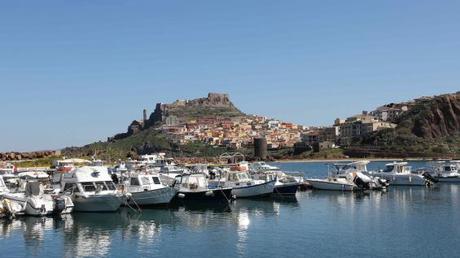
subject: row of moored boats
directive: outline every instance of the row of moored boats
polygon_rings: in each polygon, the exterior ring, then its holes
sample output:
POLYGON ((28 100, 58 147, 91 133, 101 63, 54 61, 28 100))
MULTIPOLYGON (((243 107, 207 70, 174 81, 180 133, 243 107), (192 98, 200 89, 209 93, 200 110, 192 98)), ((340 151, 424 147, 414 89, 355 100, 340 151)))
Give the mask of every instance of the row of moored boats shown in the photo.
POLYGON ((384 169, 373 171, 367 169, 368 161, 359 161, 347 163, 333 164, 328 171, 328 177, 324 179, 304 179, 303 174, 283 172, 278 168, 262 162, 249 163, 244 162, 215 166, 205 165, 177 166, 172 159, 167 159, 163 153, 141 156, 140 160, 131 160, 120 162, 115 167, 107 167, 99 160, 66 159, 57 161, 53 169, 43 171, 26 171, 18 172, 12 163, 0 168, 0 217, 24 215, 41 216, 70 213, 74 211, 89 212, 109 212, 118 210, 123 205, 138 209, 143 206, 167 205, 171 203, 202 202, 228 202, 240 198, 254 198, 278 196, 294 196, 298 190, 308 185, 314 189, 325 190, 352 191, 383 190, 392 185, 430 186, 438 182, 460 182, 460 161, 437 161, 431 168, 414 170, 405 162, 394 162, 387 164, 384 169))
POLYGON ((182 203, 196 201, 205 202, 228 202, 238 198, 253 198, 277 196, 294 195, 304 183, 304 178, 300 175, 286 173, 263 162, 251 163, 243 162, 219 166, 197 165, 188 167, 175 165, 173 159, 167 159, 162 153, 141 156, 140 160, 129 160, 125 162, 120 162, 115 166, 110 168, 106 166, 99 160, 66 159, 57 161, 53 169, 46 171, 30 171, 17 173, 14 168, 7 167, 0 171, 0 216, 11 216, 25 215, 40 216, 70 213, 74 211, 87 212, 109 212, 118 210, 123 205, 138 209, 143 206, 151 206, 166 205, 172 202, 182 203))

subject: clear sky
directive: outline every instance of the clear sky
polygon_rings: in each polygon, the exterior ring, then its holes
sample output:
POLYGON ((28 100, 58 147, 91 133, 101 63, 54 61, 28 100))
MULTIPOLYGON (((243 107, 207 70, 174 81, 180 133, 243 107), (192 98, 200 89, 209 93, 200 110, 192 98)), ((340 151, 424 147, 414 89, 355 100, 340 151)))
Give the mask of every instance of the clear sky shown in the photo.
POLYGON ((397 0, 393 1, 306 1, 189 1, 128 1, 106 0, 50 1, 18 1, 3 1, 0 5, 0 108, 1 112, 0 151, 51 149, 94 142, 124 131, 132 120, 141 118, 142 108, 152 111, 155 103, 205 96, 209 92, 226 92, 240 109, 247 113, 258 114, 306 125, 328 125, 337 117, 346 117, 389 102, 407 100, 423 95, 432 95, 460 90, 460 1, 397 0))

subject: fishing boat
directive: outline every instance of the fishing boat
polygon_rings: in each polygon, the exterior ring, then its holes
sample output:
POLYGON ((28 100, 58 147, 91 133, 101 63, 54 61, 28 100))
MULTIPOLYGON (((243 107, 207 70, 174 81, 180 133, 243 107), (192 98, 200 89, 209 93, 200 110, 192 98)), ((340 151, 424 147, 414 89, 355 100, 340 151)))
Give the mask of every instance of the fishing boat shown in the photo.
POLYGON ((176 200, 181 200, 185 201, 189 200, 206 201, 229 201, 233 199, 232 192, 232 188, 226 187, 217 186, 211 187, 205 175, 197 173, 190 174, 184 174, 176 177, 176 183, 174 187, 177 189, 176 200))
POLYGON ((69 172, 61 174, 60 186, 60 190, 67 195, 71 197, 75 207, 75 211, 90 212, 112 212, 118 210, 125 199, 125 195, 118 191, 110 176, 106 167, 100 166, 84 166, 82 167, 76 168, 69 172))
POLYGON ((422 186, 431 185, 435 182, 431 178, 431 177, 426 174, 425 175, 415 174, 411 172, 411 168, 407 162, 393 162, 385 165, 385 169, 378 171, 373 171, 369 172, 371 175, 380 177, 389 181, 390 185, 396 185, 417 186, 422 186))
POLYGON ((122 180, 122 184, 126 192, 130 193, 130 197, 128 199, 129 204, 132 204, 142 206, 147 206, 162 205, 170 203, 176 194, 176 189, 167 185, 163 185, 159 175, 158 174, 140 173, 130 173, 126 180, 122 180))

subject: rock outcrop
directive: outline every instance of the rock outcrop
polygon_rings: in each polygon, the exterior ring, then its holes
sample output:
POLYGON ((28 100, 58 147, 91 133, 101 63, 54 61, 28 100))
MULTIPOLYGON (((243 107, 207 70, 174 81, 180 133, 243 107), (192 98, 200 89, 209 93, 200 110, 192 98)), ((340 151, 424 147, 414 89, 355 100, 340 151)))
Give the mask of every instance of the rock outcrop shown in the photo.
POLYGON ((57 156, 61 155, 61 151, 57 151, 49 150, 50 151, 45 151, 25 152, 6 152, 0 153, 0 160, 3 161, 25 160, 36 159, 51 157, 57 156))
POLYGON ((429 139, 435 139, 445 137, 458 135, 460 132, 460 93, 448 94, 434 97, 431 99, 427 99, 417 102, 415 106, 406 114, 400 118, 400 127, 408 126, 412 133, 418 137, 429 139))

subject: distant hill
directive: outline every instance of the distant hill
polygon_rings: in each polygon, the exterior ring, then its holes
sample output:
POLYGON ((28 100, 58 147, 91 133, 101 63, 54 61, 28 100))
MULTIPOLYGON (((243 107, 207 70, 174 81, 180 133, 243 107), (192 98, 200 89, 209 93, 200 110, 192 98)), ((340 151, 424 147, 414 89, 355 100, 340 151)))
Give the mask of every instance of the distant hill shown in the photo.
MULTIPOLYGON (((382 130, 353 139, 352 144, 344 149, 345 154, 352 157, 393 157, 397 158, 406 157, 434 157, 445 158, 449 157, 460 158, 460 92, 432 97, 422 97, 411 102, 387 104, 383 107, 390 108, 404 104, 410 106, 408 110, 392 118, 391 121, 397 124, 396 128, 382 130)), ((128 127, 128 131, 108 138, 106 142, 98 142, 79 147, 64 148, 63 154, 70 156, 91 156, 95 154, 100 158, 111 159, 134 157, 140 154, 163 151, 171 155, 184 157, 215 156, 227 151, 226 147, 211 146, 203 142, 196 141, 182 144, 173 141, 160 129, 165 127, 192 122, 196 120, 204 120, 217 117, 224 118, 246 117, 230 100, 228 94, 209 93, 207 97, 190 100, 178 100, 170 104, 157 103, 155 109, 149 116, 145 110, 143 120, 134 120, 128 127)), ((252 153, 250 149, 239 149, 240 152, 252 153)), ((283 154, 283 158, 293 154, 283 154)))
POLYGON ((157 103, 154 111, 148 116, 144 109, 143 120, 133 120, 128 127, 127 132, 121 133, 109 138, 106 142, 98 142, 79 147, 68 147, 63 150, 64 155, 73 156, 91 156, 95 154, 103 158, 125 158, 128 156, 134 157, 139 154, 149 153, 163 151, 182 156, 214 156, 226 151, 225 148, 220 148, 212 147, 199 143, 187 144, 183 146, 174 143, 158 130, 158 127, 164 125, 174 125, 197 119, 222 117, 220 118, 228 118, 246 116, 230 100, 228 94, 213 93, 209 93, 207 97, 190 100, 178 100, 170 104, 157 103))
POLYGON ((385 129, 355 140, 353 146, 347 150, 349 155, 356 156, 365 156, 370 155, 390 157, 458 157, 460 152, 460 93, 453 93, 432 97, 428 97, 417 99, 412 107, 396 119, 397 127, 394 129, 385 129))

